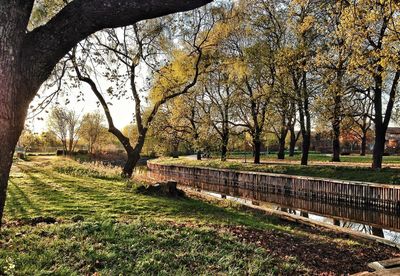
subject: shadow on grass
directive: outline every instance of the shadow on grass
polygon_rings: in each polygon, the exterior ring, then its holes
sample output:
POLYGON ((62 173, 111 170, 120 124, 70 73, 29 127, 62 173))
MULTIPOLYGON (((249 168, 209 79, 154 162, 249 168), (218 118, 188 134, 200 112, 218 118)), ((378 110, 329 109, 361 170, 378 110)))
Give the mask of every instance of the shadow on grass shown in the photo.
POLYGON ((47 168, 35 167, 24 163, 21 167, 26 177, 23 183, 14 183, 29 194, 19 197, 19 202, 15 201, 10 203, 10 210, 14 208, 10 216, 26 215, 26 206, 34 206, 38 215, 45 215, 68 217, 75 215, 91 216, 97 218, 102 216, 117 217, 129 217, 133 218, 138 216, 153 217, 164 220, 185 221, 193 221, 206 224, 240 224, 260 228, 270 228, 278 220, 263 215, 245 211, 229 201, 221 204, 225 206, 218 206, 212 203, 186 197, 177 199, 159 196, 144 195, 135 193, 133 189, 127 189, 124 182, 101 180, 88 177, 64 176, 53 172, 47 168), (28 185, 25 181, 29 183, 29 191, 22 185, 28 185))
POLYGON ((25 216, 27 215, 27 211, 23 202, 20 197, 17 196, 15 192, 15 186, 16 186, 10 179, 9 183, 13 184, 13 185, 9 187, 7 192, 8 194, 6 204, 6 210, 7 216, 15 217, 18 216, 25 216))

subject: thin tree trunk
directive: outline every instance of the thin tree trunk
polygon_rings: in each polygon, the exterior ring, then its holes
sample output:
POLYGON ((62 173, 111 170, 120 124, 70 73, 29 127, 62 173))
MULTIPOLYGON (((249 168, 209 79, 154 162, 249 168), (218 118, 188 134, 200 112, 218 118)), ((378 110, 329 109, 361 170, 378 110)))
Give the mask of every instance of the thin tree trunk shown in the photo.
POLYGON ((307 134, 309 133, 301 135, 303 136, 302 147, 302 152, 301 165, 308 165, 308 161, 310 145, 311 141, 309 134, 307 134))
POLYGON ((382 164, 385 147, 385 134, 386 132, 377 127, 375 135, 375 142, 373 150, 373 161, 372 168, 375 169, 380 169, 382 168, 382 164))
POLYGON ((342 110, 342 97, 341 95, 342 91, 343 69, 343 63, 340 62, 339 70, 336 73, 336 88, 334 98, 334 106, 332 122, 333 136, 333 140, 332 144, 333 150, 332 162, 340 162, 340 154, 341 150, 340 145, 340 141, 341 127, 340 129, 342 118, 341 120, 342 110))
POLYGON ((290 130, 290 138, 289 155, 291 157, 293 157, 295 153, 295 149, 297 141, 297 139, 294 127, 291 127, 290 130))
POLYGON ((221 161, 226 161, 227 159, 227 154, 228 148, 227 150, 227 145, 226 141, 223 141, 221 145, 221 161))
POLYGON ((201 161, 202 159, 202 157, 201 150, 197 150, 197 156, 196 156, 198 161, 201 161))
POLYGON ((375 91, 374 99, 375 117, 374 121, 375 125, 375 142, 373 150, 373 156, 372 169, 382 169, 382 163, 385 145, 385 134, 386 130, 385 130, 383 125, 382 102, 382 88, 383 80, 382 76, 383 68, 380 66, 377 67, 379 72, 375 78, 375 84, 374 93, 375 91))
POLYGON ((260 164, 261 154, 261 143, 260 139, 256 137, 253 141, 254 149, 254 164, 260 164))
POLYGON ((287 139, 283 138, 280 138, 279 141, 279 148, 277 156, 278 154, 278 159, 283 160, 285 159, 285 140, 287 139))
POLYGON ((175 158, 179 158, 179 142, 175 141, 174 140, 172 147, 173 145, 172 153, 172 157, 175 158))
POLYGON ((332 162, 340 162, 340 150, 341 152, 340 145, 340 123, 334 123, 333 126, 333 138, 332 145, 333 151, 332 162))
POLYGON ((364 156, 366 155, 367 139, 367 133, 365 132, 363 132, 362 137, 361 145, 361 149, 360 156, 364 156))
MULTIPOLYGON (((340 154, 341 150, 340 145, 340 135, 341 131, 340 127, 341 121, 340 117, 341 109, 341 103, 342 99, 340 95, 341 91, 337 91, 338 95, 335 96, 334 112, 332 122, 333 138, 332 145, 333 151, 332 162, 340 162, 340 154)), ((341 80, 341 78, 337 80, 341 80)))
POLYGON ((73 139, 71 139, 71 136, 69 141, 68 148, 68 154, 71 155, 72 155, 72 150, 73 152, 72 148, 73 150, 73 139))
POLYGON ((228 125, 228 123, 224 123, 223 129, 220 135, 221 135, 221 161, 226 161, 227 159, 228 146, 229 142, 230 136, 228 125))
POLYGON ((128 158, 123 168, 123 177, 128 179, 132 177, 133 173, 134 170, 137 164, 140 159, 140 151, 136 149, 129 153, 128 154, 128 158))

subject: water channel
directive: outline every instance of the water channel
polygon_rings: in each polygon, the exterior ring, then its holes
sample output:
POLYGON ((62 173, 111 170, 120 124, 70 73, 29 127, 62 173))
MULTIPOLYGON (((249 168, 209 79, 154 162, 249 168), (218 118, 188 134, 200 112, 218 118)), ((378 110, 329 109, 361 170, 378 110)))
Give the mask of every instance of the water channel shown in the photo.
MULTIPOLYGON (((335 206, 330 204, 305 200, 277 195, 271 195, 271 201, 258 202, 260 206, 267 209, 282 211, 300 217, 306 217, 312 220, 320 222, 325 224, 338 226, 361 232, 366 234, 379 236, 400 245, 400 219, 399 214, 393 213, 392 214, 378 210, 355 208, 351 206, 335 206)), ((234 201, 242 204, 251 205, 253 201, 251 200, 227 196, 228 200, 234 201)), ((209 195, 220 198, 222 195, 212 192, 205 192, 209 195)))
MULTIPOLYGON (((351 205, 341 204, 333 204, 326 202, 315 200, 310 200, 277 194, 264 194, 261 201, 257 201, 261 207, 273 210, 283 211, 296 216, 303 217, 316 221, 330 225, 335 225, 364 233, 381 237, 400 245, 400 213, 395 211, 389 211, 376 208, 356 207, 351 205)), ((225 198, 242 204, 251 205, 253 201, 249 199, 227 196, 225 198)), ((137 174, 145 174, 150 177, 153 175, 148 171, 146 167, 139 167, 136 171, 137 174)), ((211 191, 202 191, 209 195, 220 198, 222 195, 211 191)))

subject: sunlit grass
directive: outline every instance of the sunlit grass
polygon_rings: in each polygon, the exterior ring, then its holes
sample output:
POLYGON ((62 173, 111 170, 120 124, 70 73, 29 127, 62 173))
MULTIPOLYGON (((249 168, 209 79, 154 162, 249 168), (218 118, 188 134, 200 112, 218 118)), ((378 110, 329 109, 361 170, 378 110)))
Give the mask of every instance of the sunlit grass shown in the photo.
POLYGON ((90 275, 96 273, 103 275, 208 275, 225 274, 236 275, 303 274, 309 271, 306 265, 300 261, 296 255, 280 256, 255 243, 242 241, 228 231, 229 227, 244 227, 303 239, 308 245, 316 244, 350 249, 370 246, 340 238, 333 239, 328 235, 311 233, 300 226, 286 223, 274 217, 250 210, 230 201, 202 200, 187 197, 181 198, 174 198, 136 193, 135 181, 127 182, 119 178, 117 168, 93 164, 81 164, 72 160, 56 157, 30 157, 29 161, 19 161, 15 164, 10 178, 6 208, 6 223, 0 232, 0 274, 19 275, 90 275), (35 224, 42 219, 53 224, 35 224))
MULTIPOLYGON (((349 155, 344 155, 340 156, 341 163, 372 163, 372 156, 373 155, 369 154, 365 156, 361 156, 357 154, 353 154, 349 155)), ((312 161, 319 162, 327 162, 325 163, 331 162, 332 158, 332 154, 310 153, 309 156, 309 161, 314 162, 312 161)), ((400 164, 400 156, 396 155, 390 156, 383 156, 383 164, 400 164)), ((230 153, 227 158, 238 159, 242 159, 246 158, 251 161, 252 157, 252 153, 245 153, 230 153)), ((262 153, 261 160, 265 162, 277 161, 277 153, 262 153)), ((290 156, 286 153, 284 161, 291 161, 300 162, 302 156, 300 152, 296 152, 295 156, 290 156)), ((217 158, 219 154, 215 153, 212 155, 217 158)))

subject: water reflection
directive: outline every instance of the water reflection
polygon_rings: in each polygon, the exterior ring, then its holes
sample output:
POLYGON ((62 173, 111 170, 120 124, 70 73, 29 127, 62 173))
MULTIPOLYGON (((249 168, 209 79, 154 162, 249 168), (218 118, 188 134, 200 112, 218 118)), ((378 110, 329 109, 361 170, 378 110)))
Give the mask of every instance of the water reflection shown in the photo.
MULTIPOLYGON (((308 218, 315 221, 346 228, 364 233, 381 237, 396 243, 400 243, 400 220, 397 213, 383 212, 378 210, 357 208, 345 205, 337 206, 322 202, 310 201, 291 197, 276 195, 269 195, 269 201, 265 201, 260 204, 262 207, 289 213, 290 214, 308 218)), ((245 199, 228 196, 227 198, 234 201, 250 205, 252 201, 245 199)), ((207 191, 208 194, 219 197, 221 195, 207 191)))
MULTIPOLYGON (((381 237, 396 243, 400 243, 400 223, 399 212, 394 210, 383 210, 378 208, 362 206, 356 206, 342 202, 341 204, 333 204, 328 201, 320 200, 310 200, 306 198, 300 198, 284 194, 258 193, 256 197, 251 192, 249 198, 240 198, 232 196, 227 193, 222 196, 231 200, 250 205, 255 200, 265 208, 269 208, 275 210, 279 210, 291 214, 307 218, 316 221, 350 229, 364 233, 381 237)), ((136 173, 145 174, 151 177, 153 172, 147 171, 147 167, 138 167, 136 173)), ((220 193, 208 191, 207 193, 217 197, 221 197, 220 193)))

